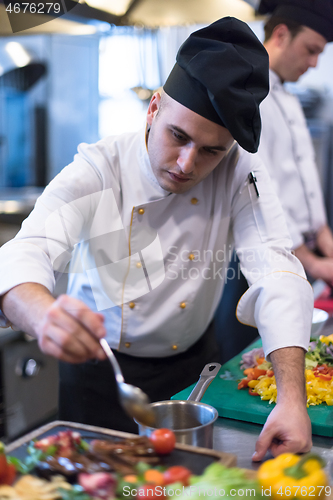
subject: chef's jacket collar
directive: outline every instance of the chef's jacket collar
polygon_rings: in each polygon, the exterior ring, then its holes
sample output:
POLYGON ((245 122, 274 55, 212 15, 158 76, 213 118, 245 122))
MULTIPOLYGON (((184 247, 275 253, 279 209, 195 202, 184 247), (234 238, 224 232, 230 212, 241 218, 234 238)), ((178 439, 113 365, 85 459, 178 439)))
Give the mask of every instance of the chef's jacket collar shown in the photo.
POLYGON ((146 137, 147 139, 147 124, 144 129, 142 134, 141 151, 141 160, 140 164, 142 173, 144 177, 144 180, 148 183, 150 188, 147 192, 148 201, 153 201, 173 194, 165 190, 160 186, 154 173, 151 166, 148 154, 146 137))
POLYGON ((281 87, 283 83, 281 79, 277 73, 274 70, 270 69, 269 72, 270 90, 274 88, 281 87))

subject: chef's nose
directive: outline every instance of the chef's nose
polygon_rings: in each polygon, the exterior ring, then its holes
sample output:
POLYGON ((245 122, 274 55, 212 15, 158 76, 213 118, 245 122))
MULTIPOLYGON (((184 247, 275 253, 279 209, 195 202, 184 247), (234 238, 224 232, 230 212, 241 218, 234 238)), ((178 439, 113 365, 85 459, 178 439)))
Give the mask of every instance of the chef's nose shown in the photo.
POLYGON ((316 67, 318 62, 319 54, 315 54, 317 55, 311 55, 310 58, 309 63, 309 67, 311 67, 315 68, 316 67))
POLYGON ((177 163, 183 173, 187 174, 192 172, 194 169, 196 160, 197 152, 195 148, 190 146, 185 146, 187 147, 182 148, 179 154, 177 161, 177 163))

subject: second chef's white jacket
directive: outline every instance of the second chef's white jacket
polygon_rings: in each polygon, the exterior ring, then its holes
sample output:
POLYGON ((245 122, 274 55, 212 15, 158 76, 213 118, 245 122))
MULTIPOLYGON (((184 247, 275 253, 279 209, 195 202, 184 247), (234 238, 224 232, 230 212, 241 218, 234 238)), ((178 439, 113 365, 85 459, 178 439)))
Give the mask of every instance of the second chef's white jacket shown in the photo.
POLYGON ((293 248, 297 248, 309 240, 313 240, 313 236, 326 222, 326 214, 318 172, 315 162, 315 155, 311 137, 307 126, 304 114, 298 99, 286 90, 279 77, 274 71, 270 70, 270 92, 260 107, 262 126, 261 138, 258 153, 269 172, 285 213, 287 223, 293 242, 293 248))
POLYGON ((251 286, 238 303, 239 321, 258 327, 266 355, 276 349, 288 346, 308 347, 312 316, 313 294, 301 264, 290 252, 291 242, 280 205, 272 189, 269 177, 257 155, 251 155, 235 144, 217 168, 199 184, 183 194, 170 194, 159 186, 151 168, 145 144, 145 132, 106 138, 93 145, 81 144, 72 164, 66 167, 47 187, 16 237, 0 249, 0 294, 23 282, 38 282, 53 292, 57 277, 62 272, 69 272, 68 293, 104 314, 108 341, 112 347, 134 356, 167 356, 183 352, 199 339, 212 319, 222 292, 227 269, 234 244, 240 259, 243 273, 251 286), (248 177, 252 170, 255 175, 260 198, 248 177))

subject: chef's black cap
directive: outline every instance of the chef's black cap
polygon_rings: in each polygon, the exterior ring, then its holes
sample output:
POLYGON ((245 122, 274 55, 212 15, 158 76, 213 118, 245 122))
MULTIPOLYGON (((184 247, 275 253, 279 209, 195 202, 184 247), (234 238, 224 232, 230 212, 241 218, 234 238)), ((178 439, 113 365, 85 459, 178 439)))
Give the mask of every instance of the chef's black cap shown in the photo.
POLYGON ((271 14, 277 17, 294 21, 301 25, 306 26, 318 32, 329 42, 333 41, 333 0, 261 0, 258 10, 258 14, 271 14))
POLYGON ((268 55, 262 44, 248 26, 237 18, 225 17, 204 28, 192 33, 179 49, 175 64, 164 86, 165 92, 173 99, 200 115, 228 129, 236 141, 246 150, 253 153, 257 151, 260 137, 261 127, 259 104, 266 96, 269 90, 268 75, 268 55))

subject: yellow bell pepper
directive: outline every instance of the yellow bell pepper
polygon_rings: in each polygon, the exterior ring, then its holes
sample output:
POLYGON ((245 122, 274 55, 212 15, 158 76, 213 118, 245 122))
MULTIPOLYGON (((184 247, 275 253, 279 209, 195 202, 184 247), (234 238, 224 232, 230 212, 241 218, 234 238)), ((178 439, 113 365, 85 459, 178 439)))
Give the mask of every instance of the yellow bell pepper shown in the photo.
POLYGON ((312 453, 305 454, 302 457, 291 453, 284 453, 273 459, 265 461, 258 470, 258 480, 264 496, 269 496, 273 499, 277 499, 281 500, 290 498, 303 499, 308 497, 317 498, 323 497, 326 494, 325 487, 329 485, 329 480, 323 468, 325 463, 321 457, 312 453))
POLYGON ((326 343, 328 345, 330 342, 333 343, 333 334, 328 335, 330 336, 319 335, 321 336, 319 338, 322 343, 326 343))

